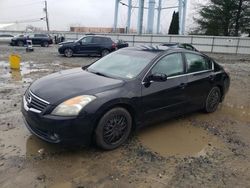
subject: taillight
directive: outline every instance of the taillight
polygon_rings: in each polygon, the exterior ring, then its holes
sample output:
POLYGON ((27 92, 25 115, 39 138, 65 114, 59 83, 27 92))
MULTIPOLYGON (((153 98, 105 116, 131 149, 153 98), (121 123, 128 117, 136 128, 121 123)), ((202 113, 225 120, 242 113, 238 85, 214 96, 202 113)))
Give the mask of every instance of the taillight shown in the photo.
POLYGON ((112 48, 116 48, 116 44, 114 43, 112 43, 112 48))

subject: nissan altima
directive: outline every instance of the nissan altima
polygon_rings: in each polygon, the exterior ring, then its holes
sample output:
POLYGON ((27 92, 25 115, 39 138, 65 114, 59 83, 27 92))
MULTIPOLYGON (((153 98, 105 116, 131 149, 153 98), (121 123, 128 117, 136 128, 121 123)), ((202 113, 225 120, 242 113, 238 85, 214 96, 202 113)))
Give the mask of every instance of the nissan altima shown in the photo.
POLYGON ((119 50, 102 58, 89 66, 62 71, 41 78, 32 83, 23 96, 22 112, 26 126, 36 136, 48 142, 55 143, 65 143, 72 142, 87 145, 94 142, 98 146, 104 149, 108 150, 116 148, 126 141, 132 131, 137 128, 183 114, 201 109, 208 113, 214 112, 223 100, 229 88, 230 82, 229 75, 224 71, 223 67, 207 56, 198 52, 185 50, 180 48, 170 48, 162 46, 142 46, 140 47, 130 47, 119 50))

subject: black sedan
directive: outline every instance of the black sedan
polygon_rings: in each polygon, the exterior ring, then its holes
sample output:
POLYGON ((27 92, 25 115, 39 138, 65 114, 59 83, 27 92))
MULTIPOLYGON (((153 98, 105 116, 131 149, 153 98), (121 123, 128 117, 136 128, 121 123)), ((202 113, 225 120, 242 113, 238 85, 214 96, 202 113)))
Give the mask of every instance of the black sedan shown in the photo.
POLYGON ((118 50, 119 49, 124 48, 129 46, 130 45, 126 42, 120 39, 121 40, 116 40, 116 45, 118 50))
POLYGON ((184 49, 169 48, 160 46, 146 46, 142 47, 131 47, 122 49, 110 54, 94 63, 88 67, 71 69, 52 74, 37 80, 28 88, 23 98, 22 112, 27 126, 30 131, 42 139, 51 143, 72 142, 89 144, 94 140, 97 145, 104 149, 113 149, 125 142, 132 130, 152 123, 153 122, 160 121, 189 112, 202 109, 207 112, 214 112, 222 101, 229 88, 230 80, 228 75, 220 65, 210 58, 198 52, 189 51, 184 49))

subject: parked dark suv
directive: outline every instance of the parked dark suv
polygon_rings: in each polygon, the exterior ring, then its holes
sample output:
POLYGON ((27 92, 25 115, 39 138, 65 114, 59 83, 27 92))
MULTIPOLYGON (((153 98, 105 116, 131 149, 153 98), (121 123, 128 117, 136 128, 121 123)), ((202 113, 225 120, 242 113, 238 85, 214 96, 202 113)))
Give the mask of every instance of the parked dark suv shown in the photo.
POLYGON ((91 36, 87 35, 89 36, 85 36, 80 39, 76 41, 70 42, 64 42, 59 44, 59 48, 58 50, 60 54, 64 54, 67 57, 71 57, 75 54, 85 54, 83 55, 97 54, 103 56, 104 56, 110 53, 111 52, 116 50, 116 45, 112 40, 110 37, 100 36, 91 36))
POLYGON ((26 41, 28 40, 32 40, 32 44, 35 45, 41 45, 43 47, 47 47, 51 44, 53 43, 52 37, 50 35, 46 34, 32 34, 28 35, 20 35, 13 38, 12 37, 11 44, 11 45, 16 46, 22 46, 26 45, 26 41))

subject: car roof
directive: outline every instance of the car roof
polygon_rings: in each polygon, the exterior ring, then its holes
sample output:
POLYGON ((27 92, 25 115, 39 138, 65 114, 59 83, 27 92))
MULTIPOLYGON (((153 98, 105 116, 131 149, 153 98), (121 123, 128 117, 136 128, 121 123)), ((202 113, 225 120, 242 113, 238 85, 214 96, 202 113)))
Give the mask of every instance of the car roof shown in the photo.
POLYGON ((139 45, 141 46, 130 47, 126 48, 126 50, 130 50, 141 51, 156 52, 162 52, 170 49, 170 48, 166 46, 150 45, 139 45))
POLYGON ((85 34, 84 38, 86 36, 99 37, 105 38, 109 38, 111 37, 99 35, 91 34, 86 34, 88 35, 85 34))
POLYGON ((191 51, 184 48, 180 48, 178 47, 174 48, 166 46, 156 45, 139 45, 141 46, 129 47, 122 49, 123 50, 140 51, 144 51, 153 53, 164 54, 174 52, 186 52, 191 53, 189 52, 201 55, 206 56, 205 54, 201 53, 198 51, 191 51))
POLYGON ((176 45, 180 43, 177 42, 166 42, 161 44, 172 45, 176 45))
POLYGON ((169 52, 176 51, 187 51, 184 49, 176 47, 178 48, 172 48, 167 46, 155 45, 139 45, 141 46, 129 47, 128 47, 123 50, 130 50, 139 51, 143 51, 157 53, 169 52))
POLYGON ((168 42, 160 44, 163 45, 179 45, 180 44, 189 45, 193 46, 191 45, 193 44, 187 43, 173 42, 168 42))

